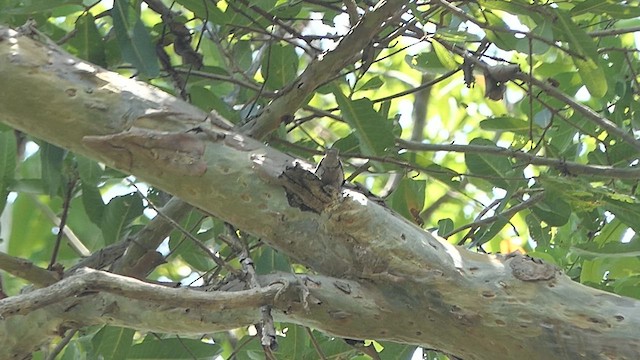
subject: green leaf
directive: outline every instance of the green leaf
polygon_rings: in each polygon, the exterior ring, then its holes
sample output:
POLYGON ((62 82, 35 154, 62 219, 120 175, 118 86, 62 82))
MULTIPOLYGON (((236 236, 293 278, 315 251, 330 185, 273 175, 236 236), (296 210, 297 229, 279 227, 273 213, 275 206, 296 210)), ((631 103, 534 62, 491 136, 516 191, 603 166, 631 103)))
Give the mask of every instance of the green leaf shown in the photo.
POLYGON ((632 275, 616 280, 614 286, 614 290, 616 294, 633 298, 640 299, 640 275, 632 275))
POLYGON ((482 39, 476 34, 471 33, 467 31, 462 31, 449 28, 437 27, 436 34, 440 40, 456 43, 463 43, 476 42, 482 39))
POLYGON ((102 359, 109 360, 129 359, 128 354, 130 349, 135 331, 136 330, 112 326, 104 326, 101 330, 97 332, 92 341, 93 345, 93 355, 102 359))
POLYGON ((114 31, 124 60, 130 63, 143 74, 149 77, 155 77, 159 75, 159 67, 156 52, 150 35, 139 16, 140 11, 139 6, 139 2, 127 0, 115 0, 111 13, 114 31))
POLYGON ((164 360, 179 360, 183 359, 188 360, 203 360, 215 358, 221 351, 220 346, 204 342, 199 340, 186 338, 165 338, 157 339, 152 335, 147 335, 142 343, 132 346, 126 359, 129 360, 147 360, 151 359, 164 360))
MULTIPOLYGON (((519 42, 524 40, 519 39, 514 36, 513 32, 507 31, 501 31, 485 30, 488 39, 501 49, 507 51, 513 50, 517 48, 519 42)), ((490 11, 483 11, 481 15, 475 17, 481 17, 481 21, 486 21, 491 27, 498 28, 502 28, 506 30, 510 29, 508 25, 497 15, 490 11)))
POLYGON ((536 203, 531 209, 536 216, 550 226, 561 226, 566 224, 571 214, 571 206, 563 200, 561 194, 556 192, 547 190, 545 193, 544 199, 540 202, 536 203))
MULTIPOLYGON (((527 39, 522 39, 516 46, 517 50, 528 55, 530 49, 534 55, 541 55, 546 53, 551 47, 548 43, 541 41, 537 39, 532 39, 531 46, 531 50, 529 47, 529 43, 527 39)), ((553 41, 553 28, 552 23, 548 18, 544 18, 539 21, 537 27, 536 25, 530 32, 540 37, 538 38, 546 39, 551 42, 553 41)))
POLYGON ((633 200, 628 197, 626 198, 629 201, 622 201, 611 198, 606 198, 604 199, 607 204, 606 208, 612 213, 621 221, 633 229, 636 233, 640 233, 640 204, 637 200, 633 200))
MULTIPOLYGON (((504 177, 514 173, 512 165, 508 158, 480 153, 465 153, 465 162, 468 168, 471 173, 482 177, 494 186, 506 189, 509 187, 504 177)), ((489 140, 480 138, 475 138, 470 143, 470 145, 476 145, 496 147, 496 144, 489 140)))
MULTIPOLYGON (((185 234, 180 233, 180 238, 173 237, 171 243, 172 249, 176 255, 178 255, 190 266, 199 271, 205 272, 211 270, 215 265, 214 261, 207 252, 204 251, 200 246, 195 243, 193 239, 187 238, 185 234)), ((215 233, 212 229, 198 234, 199 227, 190 233, 190 234, 203 244, 215 237, 215 233)), ((201 217, 198 213, 194 212, 192 216, 189 217, 188 225, 183 227, 185 229, 194 229, 195 223, 192 223, 193 220, 199 221, 201 217)), ((212 249, 214 253, 217 250, 212 249)))
POLYGON ((17 146, 15 133, 12 131, 6 131, 1 133, 0 134, 0 214, 3 211, 6 204, 6 200, 9 193, 8 188, 12 186, 15 180, 16 158, 16 154, 17 146))
POLYGON ((367 98, 352 100, 346 97, 337 86, 334 89, 334 94, 342 115, 347 122, 354 130, 357 137, 360 142, 360 148, 365 155, 372 155, 381 156, 394 147, 393 124, 373 109, 373 103, 367 98))
POLYGON ((278 338, 278 348, 277 352, 278 358, 299 359, 306 359, 305 355, 311 348, 309 336, 302 326, 291 324, 282 324, 286 329, 285 337, 281 338, 278 338))
POLYGON ((384 82, 380 76, 374 76, 366 81, 365 83, 357 87, 356 90, 357 91, 373 90, 378 89, 383 85, 384 85, 384 82))
POLYGON ((521 133, 528 133, 530 129, 530 125, 528 121, 508 116, 499 116, 497 117, 493 117, 482 120, 479 125, 481 129, 492 131, 505 131, 521 133))
POLYGON ((91 13, 87 12, 76 20, 76 35, 70 39, 69 43, 72 47, 72 53, 77 56, 92 63, 105 67, 107 66, 105 49, 102 37, 95 23, 95 19, 91 13))
POLYGON ((232 55, 236 66, 240 69, 247 70, 251 67, 253 59, 252 60, 253 52, 251 45, 251 41, 242 40, 235 43, 232 49, 232 55))
POLYGON ((431 44, 436 55, 440 61, 444 66, 447 70, 454 70, 458 68, 459 64, 455 60, 453 56, 449 50, 448 50, 441 44, 435 39, 431 43, 431 44))
POLYGON ((269 50, 265 52, 265 55, 262 60, 261 71, 267 87, 272 90, 277 90, 282 88, 296 78, 298 69, 299 58, 292 45, 276 43, 271 46, 269 50))
POLYGON ((75 155, 79 176, 83 183, 90 185, 97 185, 103 175, 104 171, 99 164, 95 161, 80 155, 75 155))
POLYGON ((62 173, 63 165, 63 161, 65 156, 66 150, 45 142, 40 144, 40 153, 42 177, 45 190, 49 196, 54 196, 58 195, 63 179, 62 173))
POLYGON ((41 13, 45 13, 53 10, 57 8, 69 5, 82 5, 82 0, 48 0, 46 1, 34 1, 24 2, 18 6, 9 7, 1 9, 4 14, 21 15, 31 15, 41 13))
POLYGON ((525 217, 525 221, 528 227, 530 236, 536 242, 538 247, 545 247, 549 245, 551 238, 550 229, 547 225, 543 228, 541 223, 541 219, 534 214, 535 213, 530 213, 525 217))
POLYGON ((108 245, 120 240, 125 232, 126 228, 131 222, 132 220, 141 215, 144 208, 140 197, 136 194, 129 194, 127 195, 119 196, 115 197, 107 204, 100 227, 102 231, 105 243, 108 245))
MULTIPOLYGON (((35 206, 33 197, 25 194, 18 194, 17 199, 12 203, 11 232, 8 241, 8 253, 11 255, 26 258, 33 262, 42 261, 48 261, 50 258, 50 253, 42 250, 47 248, 52 241, 54 237, 51 231, 52 223, 35 206)), ((42 199, 43 203, 46 200, 42 199)))
POLYGON ((105 211, 105 205, 102 199, 100 192, 96 186, 92 185, 82 182, 81 186, 82 192, 82 202, 86 213, 89 219, 95 224, 99 226, 102 224, 104 211, 105 211))
POLYGON ((225 16, 221 10, 216 6, 211 6, 201 0, 176 0, 176 2, 180 4, 186 8, 190 11, 193 12, 196 17, 203 19, 207 19, 213 23, 218 24, 223 24, 225 16))
POLYGON ((387 200, 387 205, 407 219, 421 226, 422 220, 418 217, 424 206, 426 182, 425 180, 415 180, 410 178, 404 177, 387 200))
POLYGON ((606 94, 608 87, 606 77, 603 69, 599 64, 600 60, 598 55, 596 46, 592 39, 582 28, 575 24, 566 12, 559 10, 556 13, 557 18, 556 25, 556 31, 562 33, 568 40, 570 48, 584 58, 580 59, 574 55, 572 58, 580 76, 591 95, 596 98, 601 98, 606 94))
POLYGON ((444 218, 446 219, 440 219, 438 222, 438 228, 437 232, 439 236, 443 236, 451 232, 454 228, 454 224, 453 220, 449 218, 444 218))
POLYGON ((255 268, 257 273, 261 275, 264 274, 268 274, 275 271, 291 272, 291 266, 287 257, 286 256, 270 247, 263 247, 258 257, 254 259, 255 268))

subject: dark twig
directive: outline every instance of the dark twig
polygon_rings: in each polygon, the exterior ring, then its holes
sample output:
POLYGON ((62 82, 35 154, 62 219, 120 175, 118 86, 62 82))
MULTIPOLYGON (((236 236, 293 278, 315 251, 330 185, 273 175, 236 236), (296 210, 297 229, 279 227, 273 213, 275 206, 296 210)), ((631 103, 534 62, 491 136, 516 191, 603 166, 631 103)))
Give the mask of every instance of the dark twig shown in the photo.
POLYGON ((181 232, 184 236, 190 240, 197 246, 207 254, 218 266, 225 268, 231 273, 237 275, 238 271, 225 262, 221 259, 210 249, 198 239, 194 236, 187 230, 174 220, 169 217, 161 212, 146 195, 144 195, 136 185, 131 181, 128 182, 134 187, 138 193, 158 215, 168 222, 176 229, 181 232))
POLYGON ((447 238, 466 229, 480 226, 490 224, 500 219, 508 219, 514 216, 518 212, 527 208, 540 201, 544 198, 544 193, 540 191, 540 193, 532 195, 528 199, 517 205, 513 206, 507 210, 499 214, 479 220, 478 220, 455 229, 448 233, 443 235, 443 238, 447 238))
MULTIPOLYGON (((239 258, 246 276, 247 282, 251 289, 259 289, 261 286, 258 281, 258 277, 255 269, 255 265, 250 255, 249 247, 245 241, 239 237, 234 227, 227 223, 228 234, 225 238, 228 244, 231 244, 234 248, 240 252, 239 258)), ((271 312, 271 305, 264 305, 260 307, 261 317, 262 318, 260 326, 261 342, 266 354, 276 350, 278 345, 276 335, 274 321, 271 312)))
POLYGON ((47 360, 55 360, 60 353, 68 344, 78 331, 77 329, 72 329, 68 331, 67 332, 63 338, 57 343, 55 347, 48 355, 46 359, 47 360))
MULTIPOLYGON (((304 328, 310 340, 312 345, 318 356, 318 359, 323 360, 327 360, 327 359, 319 344, 317 340, 313 334, 310 328, 305 326, 304 328)), ((345 1, 345 3, 347 2, 349 1, 345 1)))
POLYGON ((57 257, 64 232, 63 230, 65 227, 71 200, 73 195, 73 191, 77 182, 78 178, 74 175, 68 182, 62 207, 63 207, 63 211, 60 219, 60 223, 58 227, 58 231, 51 258, 48 268, 48 270, 52 270, 57 260, 57 257))
POLYGON ((439 151, 482 154, 516 158, 524 161, 532 165, 539 165, 565 169, 571 174, 575 175, 579 174, 601 178, 640 179, 640 168, 617 168, 609 166, 593 165, 588 165, 571 162, 560 159, 553 159, 534 155, 511 149, 478 145, 432 144, 407 141, 398 138, 396 141, 401 148, 420 151, 439 151))

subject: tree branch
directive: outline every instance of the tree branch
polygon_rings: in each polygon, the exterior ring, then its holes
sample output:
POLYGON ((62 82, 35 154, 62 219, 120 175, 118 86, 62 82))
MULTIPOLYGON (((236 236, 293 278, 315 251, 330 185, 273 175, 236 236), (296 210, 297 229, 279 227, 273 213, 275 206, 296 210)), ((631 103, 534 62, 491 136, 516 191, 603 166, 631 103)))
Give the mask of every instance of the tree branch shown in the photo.
POLYGON ((374 38, 385 24, 388 18, 396 14, 406 4, 406 0, 385 0, 378 3, 374 10, 364 15, 358 23, 340 42, 334 50, 327 52, 311 63, 299 77, 281 91, 281 96, 272 101, 262 112, 258 117, 242 127, 241 132, 257 139, 262 139, 276 129, 284 119, 291 117, 315 89, 329 80, 342 69, 356 60, 360 53, 374 38))
POLYGON ((632 179, 640 178, 640 168, 618 168, 610 166, 592 165, 588 165, 557 159, 542 157, 511 149, 478 145, 435 144, 424 143, 397 139, 396 142, 400 148, 411 150, 435 152, 440 151, 479 154, 485 154, 506 157, 510 157, 522 160, 529 164, 547 166, 555 168, 573 175, 586 175, 598 178, 609 178, 632 179))
POLYGON ((36 286, 41 287, 47 286, 56 282, 60 279, 60 274, 37 266, 30 261, 23 259, 11 256, 3 252, 0 252, 0 269, 1 269, 15 276, 26 280, 32 283, 36 286))

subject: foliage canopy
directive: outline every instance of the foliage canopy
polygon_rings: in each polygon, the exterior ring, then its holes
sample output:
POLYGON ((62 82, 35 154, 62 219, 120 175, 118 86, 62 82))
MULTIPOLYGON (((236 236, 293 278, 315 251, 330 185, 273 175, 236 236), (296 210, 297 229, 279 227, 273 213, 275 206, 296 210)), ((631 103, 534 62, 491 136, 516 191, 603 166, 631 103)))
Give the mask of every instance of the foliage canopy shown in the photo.
MULTIPOLYGON (((640 239, 639 163, 640 49, 640 1, 532 1, 371 1, 251 0, 229 1, 193 0, 159 1, 116 0, 112 2, 1 0, 0 22, 15 27, 34 19, 38 30, 80 58, 126 76, 134 76, 208 111, 216 112, 244 131, 289 154, 317 163, 328 147, 339 148, 348 182, 360 184, 408 220, 455 243, 487 253, 522 251, 557 265, 577 282, 625 296, 640 298, 640 239), (272 118, 255 127, 255 119, 265 119, 267 110, 272 118), (386 10, 392 17, 372 20, 386 10)), ((168 195, 92 160, 4 127, 0 136, 0 209, 4 210, 2 251, 42 266, 58 262, 69 268, 85 255, 129 237, 150 222, 151 208, 165 204, 168 195), (55 222, 62 220, 82 245, 57 248, 55 222), (133 184, 148 195, 143 199, 133 184)), ((61 355, 63 359, 101 354, 109 358, 199 358, 215 354, 245 358, 261 357, 260 342, 245 329, 211 336, 215 344, 193 340, 150 336, 139 339, 133 330, 105 326, 78 334, 61 355)), ((150 279, 188 284, 217 283, 241 266, 241 254, 221 238, 231 231, 223 222, 193 210, 179 224, 210 250, 206 251, 179 230, 174 230, 161 248, 166 261, 149 275, 150 279), (212 253, 227 264, 223 266, 212 259, 212 253)), ((277 328, 285 333, 275 354, 280 358, 339 358, 360 359, 359 351, 319 332, 281 323, 277 328)), ((305 272, 305 268, 251 236, 237 232, 246 241, 257 272, 305 272)), ((385 343, 381 359, 411 358, 416 346, 385 343)), ((14 295, 25 283, 3 274, 3 292, 14 295)), ((446 358, 425 349, 425 358, 446 358)))

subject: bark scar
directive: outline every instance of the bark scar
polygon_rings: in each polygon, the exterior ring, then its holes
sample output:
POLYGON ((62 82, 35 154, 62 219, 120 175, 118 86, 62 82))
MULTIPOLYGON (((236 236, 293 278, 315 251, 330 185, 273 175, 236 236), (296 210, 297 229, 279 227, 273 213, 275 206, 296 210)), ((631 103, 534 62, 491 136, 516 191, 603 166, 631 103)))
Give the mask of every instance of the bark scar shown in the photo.
POLYGON ((296 164, 288 167, 278 176, 278 181, 285 189, 288 201, 291 206, 296 207, 304 211, 312 211, 318 213, 322 212, 338 195, 337 189, 330 187, 324 185, 317 175, 305 169, 300 164, 296 164))
POLYGON ((84 136, 83 141, 84 145, 101 153, 102 160, 117 168, 128 171, 136 167, 146 167, 151 162, 160 166, 162 170, 176 174, 191 176, 201 176, 207 171, 207 165, 203 158, 206 144, 198 135, 191 133, 174 133, 160 132, 143 129, 133 128, 127 131, 110 135, 94 136, 84 136))
POLYGON ((559 270, 556 266, 528 256, 517 253, 514 253, 507 255, 506 259, 510 259, 509 263, 513 276, 522 281, 542 281, 551 280, 555 278, 559 272, 559 270))

